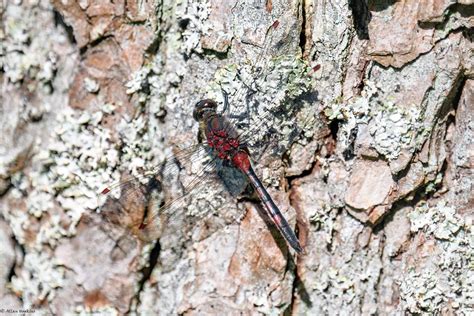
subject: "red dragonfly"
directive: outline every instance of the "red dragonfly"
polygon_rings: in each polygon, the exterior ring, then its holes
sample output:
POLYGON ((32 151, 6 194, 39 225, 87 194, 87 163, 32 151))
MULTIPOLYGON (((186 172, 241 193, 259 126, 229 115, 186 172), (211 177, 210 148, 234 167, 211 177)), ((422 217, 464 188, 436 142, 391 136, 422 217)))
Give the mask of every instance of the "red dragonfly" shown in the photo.
MULTIPOLYGON (((167 163, 176 162, 190 158, 203 149, 209 160, 190 182, 186 184, 181 195, 174 199, 163 202, 167 198, 162 196, 155 199, 149 199, 145 196, 150 192, 150 185, 157 187, 160 192, 170 176, 175 177, 179 172, 179 165, 173 164, 161 166, 141 176, 128 179, 101 191, 101 195, 111 196, 120 194, 120 199, 139 200, 146 205, 147 213, 142 220, 139 229, 143 231, 148 230, 152 231, 162 227, 163 223, 186 207, 185 197, 201 185, 203 179, 209 171, 215 172, 217 164, 233 168, 239 171, 253 187, 269 216, 287 242, 297 253, 301 253, 303 249, 293 230, 254 171, 249 154, 249 147, 246 141, 260 126, 255 126, 242 133, 237 132, 237 126, 231 122, 231 118, 217 111, 218 105, 216 101, 209 99, 198 101, 194 108, 193 117, 199 124, 199 143, 184 150, 171 157, 167 163), (143 185, 144 181, 149 186, 146 190, 143 185)), ((227 94, 223 90, 224 98, 224 112, 230 108, 227 94)), ((277 22, 272 25, 271 30, 278 26, 277 22)))

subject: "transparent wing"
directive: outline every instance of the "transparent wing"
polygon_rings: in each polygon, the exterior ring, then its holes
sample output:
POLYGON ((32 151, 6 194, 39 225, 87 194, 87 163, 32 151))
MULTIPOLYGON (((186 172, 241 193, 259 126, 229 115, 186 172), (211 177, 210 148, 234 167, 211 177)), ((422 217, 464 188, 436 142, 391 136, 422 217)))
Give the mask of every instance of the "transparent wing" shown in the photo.
POLYGON ((168 158, 164 163, 136 176, 127 176, 123 180, 104 189, 99 195, 99 199, 105 199, 105 203, 100 209, 101 213, 112 223, 131 230, 141 239, 148 240, 156 238, 160 231, 160 227, 153 227, 153 223, 163 216, 168 216, 183 208, 187 196, 202 183, 210 180, 217 160, 208 156, 204 146, 192 146, 168 158), (198 165, 199 171, 191 175, 186 175, 187 169, 183 168, 180 162, 185 160, 189 166, 198 165))
POLYGON ((252 73, 244 72, 244 69, 241 70, 237 69, 236 79, 240 81, 241 85, 239 89, 229 97, 230 104, 228 113, 225 113, 231 122, 235 124, 241 123, 243 119, 248 115, 248 100, 250 96, 256 92, 255 79, 263 74, 268 66, 271 55, 270 52, 273 45, 274 47, 274 35, 276 30, 279 26, 279 22, 277 19, 268 29, 266 34, 264 43, 262 47, 261 52, 255 62, 251 64, 249 69, 252 73), (245 98, 243 96, 247 94, 245 98))
POLYGON ((181 194, 174 198, 164 198, 165 202, 161 199, 154 199, 147 204, 148 212, 145 217, 144 220, 140 226, 140 229, 155 229, 155 227, 160 227, 163 222, 169 218, 178 214, 188 205, 186 200, 189 196, 197 187, 215 179, 216 166, 218 157, 213 157, 200 169, 198 173, 194 175, 190 181, 184 186, 181 194))
MULTIPOLYGON (((201 239, 205 238, 221 228, 237 222, 245 215, 231 197, 232 193, 228 192, 220 176, 224 170, 235 172, 235 168, 223 168, 219 164, 220 160, 215 158, 210 160, 187 182, 178 189, 171 189, 161 178, 149 177, 144 185, 143 178, 128 182, 120 187, 122 191, 121 198, 109 198, 103 209, 104 214, 110 222, 130 231, 141 240, 148 242, 160 238, 165 228, 173 227, 178 229, 182 232, 198 232, 194 238, 201 239), (200 229, 194 230, 197 225, 200 229)), ((174 179, 171 183, 179 182, 174 179)))
POLYGON ((297 140, 305 136, 312 136, 310 135, 305 135, 305 131, 312 125, 316 124, 317 113, 317 109, 313 107, 304 113, 299 113, 297 108, 294 109, 294 115, 290 115, 295 119, 285 131, 285 126, 277 120, 275 113, 268 111, 261 115, 257 121, 248 128, 239 133, 239 139, 242 144, 249 148, 263 148, 276 143, 283 147, 287 147, 297 140), (263 130, 267 132, 260 138, 255 137, 263 130), (274 129, 273 126, 279 126, 279 130, 274 129), (284 138, 285 142, 281 142, 284 138))
POLYGON ((124 197, 127 194, 133 194, 133 190, 132 187, 140 190, 138 186, 148 182, 150 178, 160 177, 160 174, 171 176, 175 173, 178 173, 177 166, 179 166, 180 162, 186 160, 193 163, 203 159, 200 155, 206 151, 206 147, 202 144, 195 144, 170 155, 164 159, 164 162, 144 171, 139 174, 131 176, 125 176, 118 182, 110 185, 101 190, 98 196, 99 202, 98 206, 102 204, 101 201, 105 197, 113 197, 117 198, 120 196, 124 197))
MULTIPOLYGON (((268 29, 260 54, 252 67, 254 72, 250 75, 254 78, 247 80, 241 79, 238 71, 237 79, 242 83, 239 89, 231 95, 228 113, 224 113, 230 122, 241 132, 239 140, 250 148, 260 148, 271 143, 278 143, 280 147, 277 151, 281 152, 303 133, 303 127, 307 126, 314 117, 313 113, 308 113, 306 117, 299 117, 297 123, 285 123, 291 118, 296 118, 303 106, 303 100, 314 102, 316 96, 311 96, 311 85, 308 78, 309 67, 301 58, 297 58, 293 55, 284 55, 276 57, 274 52, 281 52, 280 48, 284 45, 278 34, 286 34, 287 30, 282 30, 277 19, 268 29), (278 130, 273 127, 280 126, 278 130)), ((255 154, 260 155, 261 152, 255 154)))

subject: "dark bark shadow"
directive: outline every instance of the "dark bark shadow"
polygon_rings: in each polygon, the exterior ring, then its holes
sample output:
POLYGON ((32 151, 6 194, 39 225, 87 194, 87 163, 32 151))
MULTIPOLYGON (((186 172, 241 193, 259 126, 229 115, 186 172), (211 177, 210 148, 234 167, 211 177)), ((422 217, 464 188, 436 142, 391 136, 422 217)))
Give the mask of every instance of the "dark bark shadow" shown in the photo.
MULTIPOLYGON (((257 203, 256 206, 257 211, 259 215, 263 220, 280 250, 283 255, 287 256, 289 252, 289 248, 283 236, 277 227, 273 222, 269 216, 267 212, 260 203, 257 203)), ((290 256, 288 256, 289 260, 292 260, 294 264, 294 259, 290 256)))
MULTIPOLYGON (((397 1, 398 0, 368 0, 367 2, 367 6, 371 8, 369 9, 372 11, 377 11, 377 12, 385 10, 389 7, 394 5, 397 1)), ((360 1, 364 1, 365 3, 365 0, 357 0, 360 1)), ((356 0, 352 0, 354 1, 356 0)))
POLYGON ((349 7, 352 12, 352 17, 355 30, 358 37, 360 39, 368 40, 369 38, 368 25, 371 19, 371 14, 369 10, 367 0, 349 0, 349 7))
POLYGON ((300 278, 298 274, 295 275, 294 285, 293 289, 297 292, 300 298, 307 307, 311 308, 313 305, 309 294, 306 289, 302 279, 300 278))

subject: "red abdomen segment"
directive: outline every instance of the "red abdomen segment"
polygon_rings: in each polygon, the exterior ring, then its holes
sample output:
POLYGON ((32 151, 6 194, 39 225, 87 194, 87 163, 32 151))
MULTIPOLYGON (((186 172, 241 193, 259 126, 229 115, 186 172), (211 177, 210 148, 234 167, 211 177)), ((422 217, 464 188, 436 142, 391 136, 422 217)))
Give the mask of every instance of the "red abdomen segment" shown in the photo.
POLYGON ((267 211, 273 221, 289 244, 297 253, 301 253, 303 250, 294 232, 280 211, 255 173, 252 167, 247 153, 243 151, 240 151, 232 157, 232 161, 236 167, 246 174, 249 180, 255 189, 267 211))

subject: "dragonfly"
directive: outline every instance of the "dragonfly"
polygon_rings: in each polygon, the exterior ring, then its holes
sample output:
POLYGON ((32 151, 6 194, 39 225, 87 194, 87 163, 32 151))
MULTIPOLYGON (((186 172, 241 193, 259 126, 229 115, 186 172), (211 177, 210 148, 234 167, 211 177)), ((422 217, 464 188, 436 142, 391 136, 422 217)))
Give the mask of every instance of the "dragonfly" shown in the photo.
MULTIPOLYGON (((100 192, 100 196, 105 196, 121 205, 131 202, 145 206, 146 211, 142 218, 138 229, 142 232, 152 232, 162 229, 164 224, 183 210, 186 206, 186 197, 199 190, 208 174, 216 172, 217 166, 223 166, 237 171, 252 186, 254 191, 259 198, 267 214, 290 247, 298 254, 303 253, 303 248, 294 231, 255 172, 252 161, 248 141, 253 134, 271 113, 267 113, 261 118, 260 123, 245 131, 240 132, 231 113, 227 113, 231 106, 228 93, 222 89, 223 99, 223 110, 218 112, 218 103, 212 99, 204 99, 197 102, 193 110, 193 118, 199 124, 197 144, 175 153, 164 160, 168 163, 161 165, 139 176, 133 176, 107 187, 100 192), (203 160, 201 169, 182 189, 182 193, 176 198, 167 198, 163 193, 167 184, 175 181, 180 168, 180 161, 189 159, 199 152, 203 153, 207 160, 203 160), (151 194, 159 195, 152 198, 147 196, 151 194)), ((277 28, 279 24, 277 20, 271 26, 263 49, 266 50, 271 40, 271 31, 277 28)), ((261 73, 264 69, 260 64, 260 58, 256 64, 257 72, 261 73)))

